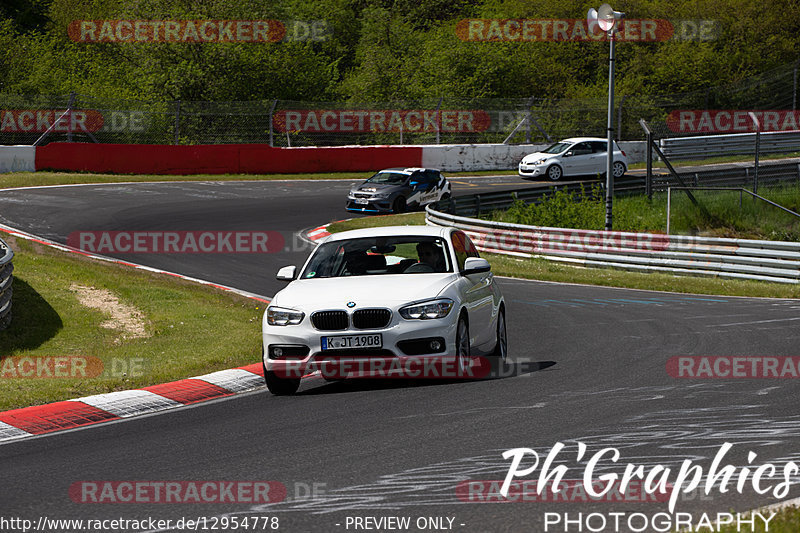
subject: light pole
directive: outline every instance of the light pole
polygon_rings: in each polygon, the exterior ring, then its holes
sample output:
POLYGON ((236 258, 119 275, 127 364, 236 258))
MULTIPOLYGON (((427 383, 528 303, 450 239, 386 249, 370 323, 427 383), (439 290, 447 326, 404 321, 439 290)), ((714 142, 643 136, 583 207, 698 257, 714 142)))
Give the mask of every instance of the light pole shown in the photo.
POLYGON ((614 150, 613 127, 614 93, 615 51, 615 37, 617 21, 624 17, 624 13, 615 11, 609 4, 603 4, 598 10, 590 9, 587 16, 589 24, 589 31, 593 31, 591 25, 597 24, 599 28, 607 33, 610 44, 609 61, 609 81, 607 127, 606 207, 605 224, 605 230, 610 231, 612 227, 612 209, 614 181, 613 176, 613 154, 614 150))

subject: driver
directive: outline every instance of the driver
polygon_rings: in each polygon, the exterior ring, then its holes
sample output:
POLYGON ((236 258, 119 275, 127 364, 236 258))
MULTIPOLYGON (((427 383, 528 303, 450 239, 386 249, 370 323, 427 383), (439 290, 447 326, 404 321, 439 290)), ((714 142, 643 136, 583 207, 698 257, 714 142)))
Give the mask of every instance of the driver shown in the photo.
POLYGON ((446 264, 443 250, 432 242, 428 241, 424 242, 420 242, 416 247, 419 258, 419 262, 431 266, 435 272, 446 272, 446 264))

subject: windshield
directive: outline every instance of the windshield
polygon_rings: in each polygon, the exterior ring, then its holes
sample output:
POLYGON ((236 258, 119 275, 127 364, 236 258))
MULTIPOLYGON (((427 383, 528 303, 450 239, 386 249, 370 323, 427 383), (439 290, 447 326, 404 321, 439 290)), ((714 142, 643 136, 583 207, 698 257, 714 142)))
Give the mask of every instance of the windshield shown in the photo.
POLYGON ((554 144, 549 147, 542 152, 544 153, 553 154, 557 154, 562 152, 569 147, 571 143, 561 142, 554 144))
POLYGON ((376 174, 366 181, 370 183, 385 184, 402 184, 407 178, 408 180, 409 175, 397 172, 384 171, 376 174))
POLYGON ((301 275, 300 279, 393 274, 411 274, 453 271, 447 246, 442 238, 435 237, 413 236, 393 236, 354 239, 324 243, 317 248, 301 275))

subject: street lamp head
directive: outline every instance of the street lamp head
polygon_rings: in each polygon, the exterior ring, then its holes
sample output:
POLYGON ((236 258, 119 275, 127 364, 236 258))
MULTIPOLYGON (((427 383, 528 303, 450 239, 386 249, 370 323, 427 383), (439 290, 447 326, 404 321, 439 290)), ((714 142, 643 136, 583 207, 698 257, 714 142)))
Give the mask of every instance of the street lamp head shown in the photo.
MULTIPOLYGON (((601 30, 608 32, 614 30, 617 21, 621 20, 626 15, 622 12, 614 11, 612 7, 608 4, 602 4, 596 13, 596 21, 601 30)), ((592 11, 590 10, 590 16, 592 11)))

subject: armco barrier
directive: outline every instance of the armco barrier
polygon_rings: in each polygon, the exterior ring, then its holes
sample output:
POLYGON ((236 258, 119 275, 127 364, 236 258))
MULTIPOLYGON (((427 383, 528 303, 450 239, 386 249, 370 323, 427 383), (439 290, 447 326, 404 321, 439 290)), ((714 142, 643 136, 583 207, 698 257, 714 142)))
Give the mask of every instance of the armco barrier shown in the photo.
POLYGON ((13 289, 12 285, 13 281, 13 265, 12 261, 14 254, 10 247, 2 240, 0 240, 0 330, 4 329, 10 324, 11 318, 12 295, 13 289))
MULTIPOLYGON (((660 140, 661 150, 671 159, 678 159, 701 158, 728 155, 744 155, 755 154, 756 133, 743 133, 741 134, 707 135, 690 137, 666 138, 660 140)), ((800 131, 787 131, 785 132, 764 132, 760 134, 759 145, 759 153, 770 153, 797 152, 800 145, 800 131)))
POLYGON ((659 271, 680 274, 747 279, 786 283, 800 283, 800 243, 790 242, 731 239, 604 231, 538 227, 481 220, 439 212, 429 206, 426 210, 426 221, 429 225, 450 226, 462 229, 470 236, 481 251, 527 257, 537 256, 551 260, 591 267, 607 267, 641 271, 659 271))

